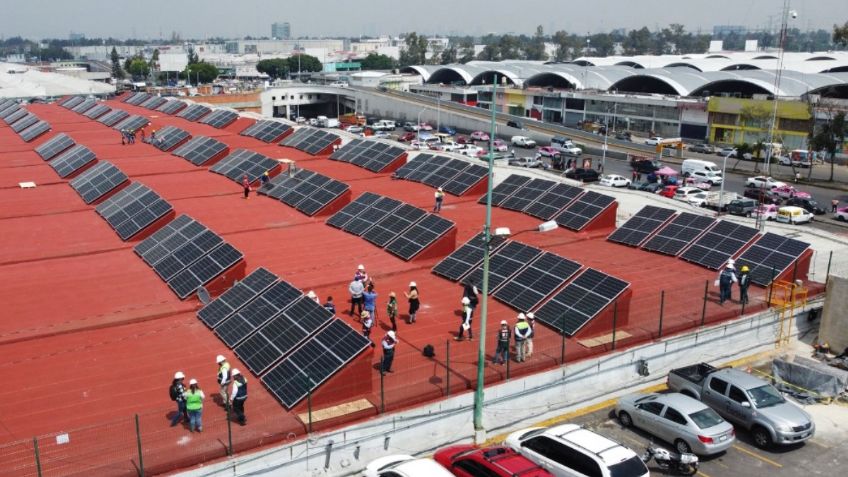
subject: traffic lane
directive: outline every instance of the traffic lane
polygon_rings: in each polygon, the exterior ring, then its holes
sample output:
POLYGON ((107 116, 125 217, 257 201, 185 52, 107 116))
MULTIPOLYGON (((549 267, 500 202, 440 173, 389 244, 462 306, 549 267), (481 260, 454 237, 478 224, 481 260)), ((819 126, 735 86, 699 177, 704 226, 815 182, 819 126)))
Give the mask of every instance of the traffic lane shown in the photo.
MULTIPOLYGON (((700 463, 699 475, 706 477, 760 476, 765 477, 796 477, 800 475, 817 476, 834 476, 843 465, 839 459, 848 449, 848 443, 844 438, 825 441, 819 437, 815 437, 804 444, 777 447, 767 450, 760 449, 754 446, 748 432, 738 428, 736 442, 726 452, 712 456, 699 457, 700 463)), ((600 434, 615 440, 641 454, 651 442, 673 451, 673 446, 635 428, 623 428, 613 416, 613 408, 609 407, 574 419, 569 422, 582 425, 600 434)), ((648 465, 652 473, 661 473, 652 460, 648 465)), ((848 429, 841 433, 848 435, 848 429)))

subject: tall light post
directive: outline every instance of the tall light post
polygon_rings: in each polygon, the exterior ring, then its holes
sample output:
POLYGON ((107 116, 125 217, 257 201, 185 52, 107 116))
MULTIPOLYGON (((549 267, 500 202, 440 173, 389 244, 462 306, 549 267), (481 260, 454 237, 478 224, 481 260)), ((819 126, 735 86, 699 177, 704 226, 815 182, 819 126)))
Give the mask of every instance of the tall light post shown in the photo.
POLYGON ((788 23, 790 15, 793 19, 797 18, 797 12, 790 9, 790 0, 783 0, 782 19, 779 35, 779 51, 777 69, 775 76, 772 117, 767 138, 766 150, 767 175, 771 175, 771 160, 774 148, 773 146, 778 110, 778 94, 779 96, 783 66, 785 43, 788 27, 788 23))
POLYGON ((719 199, 718 203, 718 207, 717 216, 721 214, 723 205, 723 197, 724 189, 726 174, 726 169, 727 161, 730 156, 733 152, 732 149, 728 154, 724 156, 723 162, 721 182, 719 199))

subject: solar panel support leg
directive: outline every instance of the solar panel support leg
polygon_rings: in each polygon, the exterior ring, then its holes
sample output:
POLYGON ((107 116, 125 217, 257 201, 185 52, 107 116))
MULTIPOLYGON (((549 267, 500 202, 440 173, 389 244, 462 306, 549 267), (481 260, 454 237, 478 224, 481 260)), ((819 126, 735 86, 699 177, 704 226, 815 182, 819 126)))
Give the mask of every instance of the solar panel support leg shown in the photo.
POLYGON ((310 434, 313 432, 312 425, 312 392, 310 387, 310 391, 307 394, 308 416, 308 431, 310 434))
POLYGON ((141 438, 139 418, 137 414, 135 414, 135 427, 136 431, 137 443, 139 462, 139 476, 144 477, 145 475, 143 459, 141 438))
POLYGON ((36 467, 38 477, 42 477, 42 469, 39 450, 37 437, 34 437, 33 440, 34 451, 36 467))
POLYGON ((797 278, 798 260, 795 260, 793 267, 793 276, 792 281, 793 285, 795 283, 797 278))
POLYGON ((616 338, 617 316, 617 300, 613 306, 613 315, 612 332, 612 336, 611 349, 614 351, 616 347, 616 338))
POLYGON ((664 290, 661 290, 660 304, 659 315, 659 319, 658 338, 662 337, 663 326, 664 308, 664 297, 665 293, 664 290))
POLYGON ((773 290, 776 271, 776 269, 774 265, 772 268, 770 284, 769 286, 768 303, 769 307, 771 305, 773 290))
POLYGON ((451 372, 450 363, 450 340, 446 340, 446 388, 445 386, 446 397, 450 397, 450 376, 451 372))
POLYGON ((705 280, 705 286, 703 299, 702 314, 700 325, 702 327, 704 326, 706 313, 707 303, 709 284, 709 280, 705 280))

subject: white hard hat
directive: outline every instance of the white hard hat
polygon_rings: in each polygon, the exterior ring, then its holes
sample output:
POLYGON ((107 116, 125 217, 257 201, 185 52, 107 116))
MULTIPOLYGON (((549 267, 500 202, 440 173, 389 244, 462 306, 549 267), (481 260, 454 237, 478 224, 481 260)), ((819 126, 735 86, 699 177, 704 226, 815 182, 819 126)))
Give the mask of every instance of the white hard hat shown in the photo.
POLYGON ((387 332, 387 336, 389 336, 392 340, 396 339, 396 335, 394 331, 392 330, 391 330, 387 332))
POLYGON ((438 187, 438 191, 441 192, 443 191, 443 188, 442 187, 438 187))
POLYGON ((361 265, 358 265, 357 269, 359 270, 363 270, 365 269, 364 265, 360 264, 361 265))
POLYGON ((466 305, 470 304, 470 299, 468 297, 464 297, 461 299, 461 303, 464 305, 466 305))
POLYGON ((241 374, 239 370, 236 368, 234 368, 231 372, 231 376, 233 376, 240 375, 241 374))
POLYGON ((417 286, 416 282, 412 281, 409 284, 410 287, 417 287, 417 286))
POLYGON ((731 259, 728 260, 727 264, 731 266, 735 265, 735 260, 731 258, 731 259))
POLYGON ((501 320, 500 324, 503 325, 508 325, 508 322, 505 320, 501 320))
POLYGON ((526 315, 527 318, 532 320, 535 319, 535 315, 531 312, 528 312, 526 315))
POLYGON ((315 291, 311 290, 307 293, 307 297, 315 299, 316 297, 315 291))
POLYGON ((175 379, 184 379, 185 377, 185 375, 180 371, 179 371, 175 373, 174 378, 175 379))
POLYGON ((520 320, 524 320, 526 319, 526 315, 523 313, 519 313, 517 318, 520 320))
POLYGON ((223 355, 218 355, 216 358, 216 362, 219 363, 220 363, 227 360, 226 359, 223 355))
POLYGON ((189 381, 189 385, 195 385, 197 384, 197 380, 193 378, 189 381))

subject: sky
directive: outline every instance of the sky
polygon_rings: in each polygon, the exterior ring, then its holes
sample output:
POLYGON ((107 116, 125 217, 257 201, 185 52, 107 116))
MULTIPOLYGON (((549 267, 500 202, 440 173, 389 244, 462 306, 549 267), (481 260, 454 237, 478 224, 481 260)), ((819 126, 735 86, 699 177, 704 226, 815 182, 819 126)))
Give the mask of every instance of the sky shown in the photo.
MULTIPOLYGON (((91 0, 0 0, 0 35, 5 38, 18 35, 29 38, 67 38, 71 32, 82 33, 87 37, 146 38, 170 37, 175 31, 183 38, 270 36, 271 22, 291 22, 293 36, 347 36, 393 34, 413 31, 437 34, 533 33, 539 24, 548 32, 560 30, 581 34, 607 31, 618 28, 662 28, 671 23, 681 23, 689 30, 711 32, 714 25, 744 25, 756 29, 779 25, 783 0, 444 0, 146 0, 138 2, 91 0)), ((791 8, 798 11, 798 18, 791 23, 802 30, 823 28, 830 30, 834 24, 848 22, 848 0, 795 0, 791 8)))

